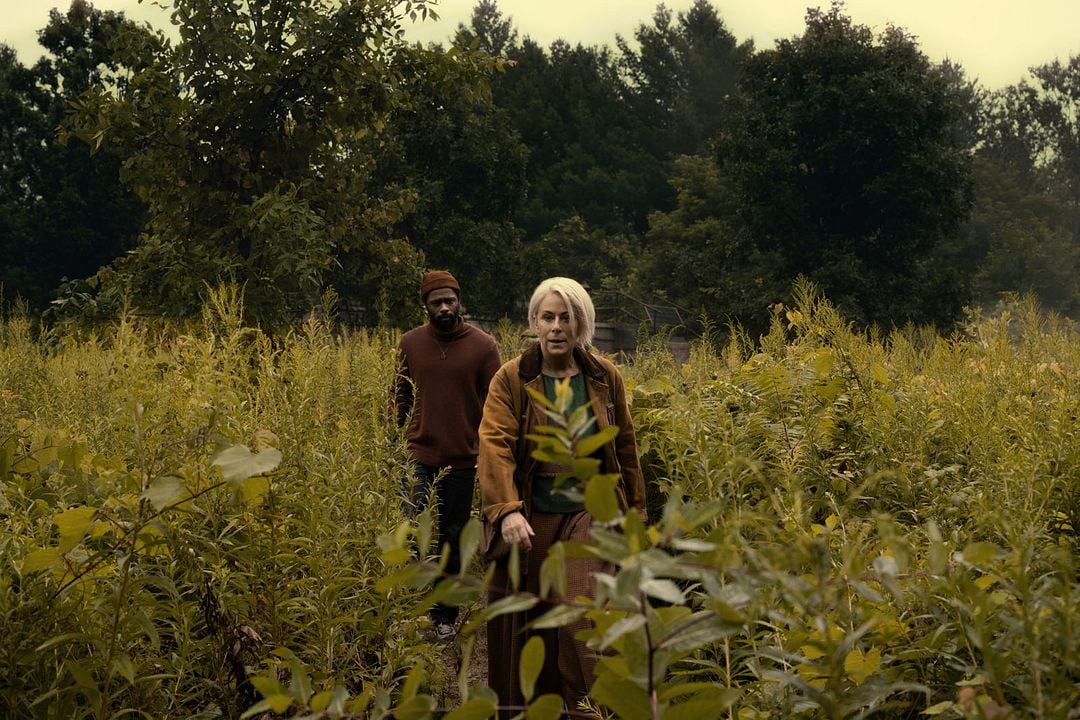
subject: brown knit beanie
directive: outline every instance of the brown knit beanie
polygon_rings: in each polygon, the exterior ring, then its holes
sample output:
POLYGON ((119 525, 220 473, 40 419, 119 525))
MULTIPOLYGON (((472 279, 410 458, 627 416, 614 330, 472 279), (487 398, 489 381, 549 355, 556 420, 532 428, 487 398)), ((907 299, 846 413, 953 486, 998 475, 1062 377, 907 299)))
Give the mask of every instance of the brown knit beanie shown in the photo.
POLYGON ((420 289, 420 294, 421 300, 425 299, 427 294, 436 289, 445 288, 449 288, 454 290, 456 294, 460 294, 460 288, 458 282, 450 272, 443 270, 434 270, 426 273, 423 279, 420 289))

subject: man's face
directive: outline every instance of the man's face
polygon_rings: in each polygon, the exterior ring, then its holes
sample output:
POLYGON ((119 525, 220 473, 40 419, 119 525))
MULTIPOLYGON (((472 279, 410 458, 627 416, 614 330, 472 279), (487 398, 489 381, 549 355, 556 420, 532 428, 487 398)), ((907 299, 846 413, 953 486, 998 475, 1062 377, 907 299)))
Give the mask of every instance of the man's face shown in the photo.
POLYGON ((440 331, 450 331, 457 325, 459 317, 459 302, 457 294, 451 288, 440 288, 430 292, 427 296, 425 304, 430 321, 440 331))

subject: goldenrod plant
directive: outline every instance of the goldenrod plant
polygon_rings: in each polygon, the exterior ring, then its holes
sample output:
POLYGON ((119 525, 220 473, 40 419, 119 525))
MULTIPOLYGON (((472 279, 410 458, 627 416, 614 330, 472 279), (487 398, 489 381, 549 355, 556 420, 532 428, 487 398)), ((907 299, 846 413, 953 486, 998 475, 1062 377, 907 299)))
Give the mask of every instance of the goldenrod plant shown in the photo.
MULTIPOLYGON (((557 607, 539 622, 552 625, 589 617, 588 641, 603 655, 591 698, 574 716, 645 718, 1075 718, 1080 702, 1077 548, 1080 513, 1080 339, 1075 326, 1017 298, 992 317, 975 313, 950 337, 916 327, 885 333, 855 331, 809 284, 800 284, 790 306, 776 306, 770 332, 755 341, 739 331, 709 333, 680 364, 657 345, 623 365, 652 502, 648 521, 619 512, 610 480, 587 461, 571 461, 596 524, 593 543, 558 546, 544 568, 542 598, 519 593, 485 604, 487 577, 476 560, 431 592, 430 580, 444 571, 445 548, 432 547, 432 517, 404 518, 398 498, 409 471, 403 439, 386 412, 395 338, 391 334, 343 332, 320 320, 272 337, 242 323, 237 289, 213 291, 200 324, 163 328, 131 313, 97 334, 42 333, 25 316, 4 316, 0 330, 0 662, 0 703, 19 717, 327 717, 477 720, 494 716, 500 699, 467 673, 487 618, 555 598, 557 607), (596 599, 559 598, 562 559, 583 552, 610 560, 618 571, 600 581, 596 599), (436 600, 472 609, 459 637, 460 669, 427 637, 424 609, 436 600)), ((539 451, 572 459, 589 455, 565 388, 551 407, 539 451)), ((502 709, 536 720, 558 716, 559 703, 529 690, 542 658, 534 642, 521 662, 527 707, 502 709)), ((481 529, 474 523, 462 536, 464 559, 477 558, 481 529)), ((519 343, 520 331, 507 325, 499 330, 504 349, 519 343)))

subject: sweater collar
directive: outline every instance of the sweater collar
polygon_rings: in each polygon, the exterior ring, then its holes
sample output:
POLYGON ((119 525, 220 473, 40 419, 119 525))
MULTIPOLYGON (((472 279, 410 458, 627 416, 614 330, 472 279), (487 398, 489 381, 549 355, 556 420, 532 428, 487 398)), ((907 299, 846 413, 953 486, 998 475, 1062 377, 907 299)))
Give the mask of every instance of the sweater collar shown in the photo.
POLYGON ((451 342, 460 338, 468 332, 468 326, 464 319, 459 317, 459 321, 453 329, 447 332, 442 332, 438 330, 434 324, 429 321, 427 325, 429 331, 435 339, 441 342, 451 342))
MULTIPOLYGON (((519 374, 524 382, 529 382, 541 374, 542 354, 539 343, 535 342, 523 352, 519 364, 519 374)), ((604 379, 604 369, 589 352, 576 346, 573 350, 575 360, 584 374, 595 379, 604 379)))

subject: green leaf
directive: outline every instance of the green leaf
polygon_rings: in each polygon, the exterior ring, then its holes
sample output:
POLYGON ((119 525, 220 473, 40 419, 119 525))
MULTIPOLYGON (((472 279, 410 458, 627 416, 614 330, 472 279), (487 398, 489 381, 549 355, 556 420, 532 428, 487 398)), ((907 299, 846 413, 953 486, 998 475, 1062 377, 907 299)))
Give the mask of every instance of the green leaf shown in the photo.
POLYGON ((615 488, 619 478, 615 475, 597 475, 589 480, 585 489, 585 505, 587 510, 593 518, 600 522, 609 522, 615 519, 619 513, 619 507, 615 488))
POLYGON ((365 684, 361 693, 353 699, 348 701, 347 706, 350 712, 358 714, 366 712, 374 694, 375 690, 373 685, 365 684))
POLYGON ((681 589, 671 580, 665 579, 652 578, 642 582, 639 587, 647 595, 661 600, 668 603, 679 605, 685 603, 685 598, 681 589))
POLYGON ((976 542, 965 547, 963 551, 963 560, 973 565, 983 565, 991 561, 999 555, 1001 551, 997 546, 989 542, 976 542))
POLYGON ((273 695, 284 694, 286 692, 284 688, 276 677, 265 675, 255 675, 250 677, 250 682, 260 693, 263 697, 268 698, 273 695))
POLYGON ((175 476, 154 477, 149 486, 142 494, 142 498, 148 500, 156 510, 161 511, 173 501, 186 494, 186 490, 180 478, 175 476))
POLYGON ((61 554, 57 548, 41 548, 30 553, 23 559, 22 572, 24 575, 48 569, 61 562, 61 554))
POLYGON ((733 688, 719 687, 713 687, 700 692, 684 702, 670 705, 661 716, 662 720, 718 720, 740 696, 739 690, 733 688))
POLYGON ((333 697, 334 693, 331 691, 321 691, 313 696, 310 701, 310 706, 313 712, 320 713, 327 709, 333 697))
POLYGON ((735 634, 741 631, 742 625, 730 622, 708 611, 703 611, 694 614, 668 635, 659 643, 657 647, 676 652, 685 652, 704 647, 712 643, 735 634))
POLYGON ((530 628, 535 630, 555 628, 564 626, 576 621, 585 616, 587 612, 587 608, 564 605, 556 605, 555 607, 529 624, 530 628))
POLYGON ((559 695, 550 693, 539 696, 536 700, 529 704, 526 710, 526 720, 556 720, 563 715, 564 703, 563 698, 559 695))
POLYGON ((64 553, 72 549, 82 540, 89 528, 97 512, 96 508, 85 506, 74 508, 55 514, 52 519, 59 529, 59 552, 64 553))
POLYGON ((875 381, 880 384, 885 385, 889 385, 889 378, 886 368, 879 364, 874 364, 872 367, 872 375, 875 381))
POLYGON ((126 653, 122 651, 118 651, 112 662, 112 670, 127 680, 129 684, 134 684, 135 680, 136 670, 135 665, 130 656, 126 653))
POLYGON ((934 716, 938 715, 951 709, 955 706, 952 701, 945 701, 936 704, 925 709, 922 714, 934 716))
POLYGON ((239 485, 240 495, 246 503, 253 505, 258 505, 270 489, 270 478, 265 476, 254 476, 240 481, 239 485))
POLYGON ((265 713, 271 710, 271 705, 268 699, 261 700, 241 714, 241 720, 245 720, 265 713))
POLYGON ((383 577, 376 581, 375 586, 375 590, 380 593, 386 593, 410 583, 415 576, 419 573, 420 567, 416 565, 410 565, 392 575, 383 577))
POLYGON ((675 538, 670 543, 672 548, 681 552, 700 553, 704 553, 711 552, 717 549, 717 544, 709 542, 704 540, 691 538, 675 538))
POLYGON ((847 654, 844 663, 845 673, 858 685, 862 684, 881 667, 881 648, 874 647, 865 653, 857 648, 847 654))
POLYGON ((640 629, 646 624, 646 616, 639 614, 635 614, 622 618, 614 623, 606 630, 601 639, 600 645, 600 649, 603 650, 607 648, 624 636, 640 629))
POLYGON ((585 458, 578 458, 574 459, 571 466, 573 476, 579 480, 586 481, 598 473, 601 466, 601 461, 595 458, 587 457, 585 458))
POLYGON ((406 701, 413 698, 417 693, 424 678, 424 671, 422 665, 417 664, 412 667, 407 675, 403 685, 401 697, 402 701, 406 701))
POLYGON ((567 581, 565 565, 565 554, 564 547, 560 542, 550 547, 546 558, 542 562, 540 572, 540 595, 545 598, 556 597, 564 597, 567 591, 567 581))
POLYGON ((591 455, 597 450, 615 438, 619 432, 618 426, 609 426, 588 437, 583 439, 577 443, 574 454, 580 458, 587 457, 591 455))
POLYGON ((282 457, 281 452, 275 448, 268 448, 253 454, 245 445, 234 445, 220 452, 213 461, 213 465, 219 467, 223 478, 227 481, 234 484, 253 476, 272 471, 280 464, 282 457))
POLYGON ((521 612, 528 610, 535 606, 539 601, 536 597, 523 595, 510 595, 490 604, 485 612, 485 617, 489 620, 496 617, 510 613, 521 612))
POLYGON ((579 438, 583 433, 596 424, 596 420, 589 412, 590 406, 584 405, 573 412, 567 422, 566 431, 570 438, 579 438))
POLYGON ((467 523, 463 529, 460 536, 460 570, 459 574, 467 573, 481 541, 482 529, 480 520, 471 516, 467 523))
POLYGON ((308 670, 297 658, 293 658, 290 667, 290 672, 291 676, 289 690, 290 695, 299 702, 306 704, 313 693, 308 670))
POLYGON ((535 684, 544 663, 545 653, 544 641, 539 635, 533 635, 526 643, 520 654, 519 665, 519 677, 520 685, 525 701, 529 702, 532 698, 535 691, 535 684))
POLYGON ((741 625, 745 624, 746 620, 745 616, 737 610, 721 600, 715 600, 707 605, 720 619, 730 624, 741 625))
POLYGON ((650 720, 650 702, 649 697, 643 689, 628 679, 616 677, 609 673, 601 673, 597 679, 591 691, 591 695, 596 701, 612 710, 622 720, 650 720))
POLYGON ((543 462, 558 465, 569 465, 572 461, 572 457, 570 453, 561 451, 556 451, 540 449, 536 449, 531 452, 532 457, 543 462))
POLYGON ((434 699, 429 696, 423 695, 418 695, 410 698, 401 704, 395 709, 394 716, 397 720, 422 720, 431 716, 436 706, 434 699))
POLYGON ((470 700, 465 703, 445 716, 444 720, 485 720, 495 714, 496 706, 490 699, 477 697, 470 700))
POLYGON ((287 694, 275 694, 265 698, 272 711, 278 714, 282 714, 286 712, 293 703, 293 698, 287 694))
POLYGON ((715 683, 709 682, 698 681, 696 682, 688 682, 666 687, 658 694, 658 699, 662 702, 668 702, 682 696, 699 693, 705 690, 713 689, 717 687, 715 683))
POLYGON ((422 555, 427 553, 431 541, 433 529, 433 522, 431 508, 427 506, 416 519, 416 531, 417 547, 422 555))

